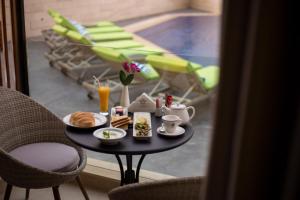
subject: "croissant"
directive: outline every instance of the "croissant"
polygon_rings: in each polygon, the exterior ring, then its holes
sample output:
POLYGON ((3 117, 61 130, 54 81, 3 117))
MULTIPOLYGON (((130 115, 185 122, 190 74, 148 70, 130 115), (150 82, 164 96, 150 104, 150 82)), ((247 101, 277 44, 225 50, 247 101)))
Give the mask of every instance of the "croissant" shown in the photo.
POLYGON ((70 123, 75 126, 83 128, 87 128, 94 127, 95 125, 95 119, 93 113, 87 112, 76 112, 72 114, 70 118, 70 123))

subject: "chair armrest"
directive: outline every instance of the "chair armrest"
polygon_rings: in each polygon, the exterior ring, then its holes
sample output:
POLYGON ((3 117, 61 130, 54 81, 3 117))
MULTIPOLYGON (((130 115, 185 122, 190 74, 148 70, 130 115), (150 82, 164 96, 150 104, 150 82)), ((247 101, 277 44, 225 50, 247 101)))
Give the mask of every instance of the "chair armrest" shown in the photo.
POLYGON ((200 199, 200 193, 202 182, 202 177, 189 177, 187 178, 179 178, 167 180, 151 182, 135 184, 132 184, 116 188, 109 192, 108 195, 110 200, 142 200, 140 199, 147 200, 164 200, 168 199, 177 200, 196 200, 200 199))

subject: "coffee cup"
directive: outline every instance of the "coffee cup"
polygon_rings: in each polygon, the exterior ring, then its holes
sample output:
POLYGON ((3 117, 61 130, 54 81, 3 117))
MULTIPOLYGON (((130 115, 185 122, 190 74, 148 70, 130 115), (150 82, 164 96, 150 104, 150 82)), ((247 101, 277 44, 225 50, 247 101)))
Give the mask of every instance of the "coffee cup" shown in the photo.
POLYGON ((167 133, 173 133, 177 130, 176 129, 178 126, 182 121, 177 115, 166 115, 162 117, 163 125, 162 123, 163 127, 167 133))

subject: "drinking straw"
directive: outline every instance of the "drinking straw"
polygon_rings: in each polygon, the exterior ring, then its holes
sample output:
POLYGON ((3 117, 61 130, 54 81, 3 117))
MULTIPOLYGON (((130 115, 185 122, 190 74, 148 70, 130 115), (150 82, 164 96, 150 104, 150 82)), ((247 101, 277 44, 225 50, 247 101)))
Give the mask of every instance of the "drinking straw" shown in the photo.
POLYGON ((100 87, 100 83, 99 79, 95 76, 93 76, 94 80, 97 82, 98 86, 99 87, 100 87))

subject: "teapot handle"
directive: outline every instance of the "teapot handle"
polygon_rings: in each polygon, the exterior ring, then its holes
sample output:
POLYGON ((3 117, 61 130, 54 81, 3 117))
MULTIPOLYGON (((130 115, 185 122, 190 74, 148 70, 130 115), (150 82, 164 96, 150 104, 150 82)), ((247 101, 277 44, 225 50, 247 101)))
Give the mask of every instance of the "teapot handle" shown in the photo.
POLYGON ((188 108, 187 106, 187 111, 192 110, 192 114, 190 115, 189 120, 191 120, 195 115, 195 108, 193 106, 189 106, 188 108))

